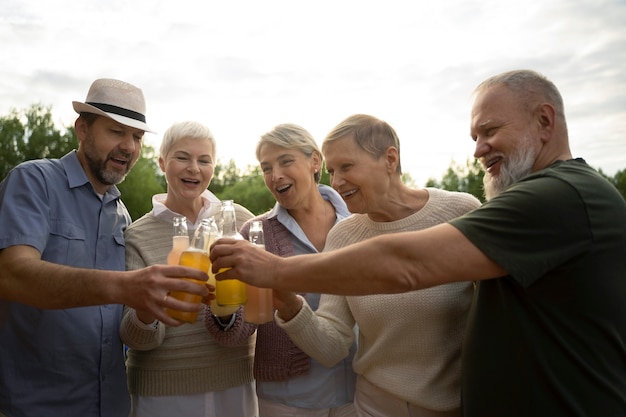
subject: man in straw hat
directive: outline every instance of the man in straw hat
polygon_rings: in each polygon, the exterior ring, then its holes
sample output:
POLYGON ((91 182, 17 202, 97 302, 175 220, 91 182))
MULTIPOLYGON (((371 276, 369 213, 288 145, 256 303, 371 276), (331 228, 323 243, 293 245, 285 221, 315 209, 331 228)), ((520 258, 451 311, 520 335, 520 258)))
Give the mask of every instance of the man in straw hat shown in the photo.
POLYGON ((184 311, 200 311, 201 305, 178 301, 167 296, 170 291, 182 291, 208 296, 208 288, 184 280, 171 278, 188 277, 206 281, 207 275, 190 268, 160 265, 138 270, 125 272, 123 231, 131 220, 115 184, 121 182, 139 157, 144 132, 152 130, 146 125, 144 96, 139 88, 118 80, 100 79, 93 82, 84 102, 73 102, 74 109, 80 114, 74 124, 80 146, 60 159, 27 161, 14 168, 0 185, 0 416, 78 416, 127 417, 129 408, 122 344, 119 337, 119 326, 123 305, 149 311, 167 326, 182 324, 165 314, 164 307, 170 307, 184 311))

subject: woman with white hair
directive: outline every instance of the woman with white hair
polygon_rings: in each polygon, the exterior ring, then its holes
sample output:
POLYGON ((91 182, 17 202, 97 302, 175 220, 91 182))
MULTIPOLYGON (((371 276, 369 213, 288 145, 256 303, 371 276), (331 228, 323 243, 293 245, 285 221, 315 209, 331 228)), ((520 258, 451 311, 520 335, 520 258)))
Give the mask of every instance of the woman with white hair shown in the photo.
MULTIPOLYGON (((257 409, 252 373, 255 328, 243 321, 241 308, 235 314, 221 317, 206 314, 206 325, 211 329, 210 333, 205 330, 205 314, 201 312, 196 322, 175 327, 166 327, 147 312, 125 307, 120 332, 123 342, 129 347, 127 363, 128 385, 132 402, 131 417, 183 416, 188 417, 254 417, 257 409)), ((219 199, 207 189, 214 173, 215 153, 215 141, 209 129, 200 123, 187 121, 174 124, 165 132, 160 149, 159 165, 167 180, 167 193, 153 196, 153 209, 128 227, 125 233, 126 245, 126 268, 132 270, 150 265, 167 263, 167 256, 172 247, 172 221, 174 216, 185 216, 190 230, 196 229, 203 219, 219 213, 219 199)), ((235 205, 238 227, 254 215, 239 205, 235 205)))

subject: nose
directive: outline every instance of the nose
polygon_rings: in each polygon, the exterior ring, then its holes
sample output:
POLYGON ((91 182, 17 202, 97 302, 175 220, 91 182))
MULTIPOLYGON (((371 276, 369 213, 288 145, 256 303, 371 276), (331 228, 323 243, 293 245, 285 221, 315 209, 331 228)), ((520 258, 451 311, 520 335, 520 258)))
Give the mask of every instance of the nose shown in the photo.
POLYGON ((136 150, 138 145, 132 133, 128 134, 126 134, 121 141, 119 146, 122 151, 129 153, 135 153, 136 150))
POLYGON ((474 156, 477 159, 486 154, 491 150, 490 146, 486 140, 482 140, 481 138, 478 138, 475 143, 475 147, 474 156))
POLYGON ((333 172, 330 176, 330 184, 332 188, 337 189, 341 186, 344 182, 343 178, 339 175, 337 173, 333 172))
POLYGON ((199 172, 199 165, 197 160, 192 158, 191 158, 187 167, 187 168, 189 171, 194 173, 199 172))
POLYGON ((279 180, 283 177, 282 170, 280 167, 274 167, 272 170, 272 181, 275 182, 279 180))

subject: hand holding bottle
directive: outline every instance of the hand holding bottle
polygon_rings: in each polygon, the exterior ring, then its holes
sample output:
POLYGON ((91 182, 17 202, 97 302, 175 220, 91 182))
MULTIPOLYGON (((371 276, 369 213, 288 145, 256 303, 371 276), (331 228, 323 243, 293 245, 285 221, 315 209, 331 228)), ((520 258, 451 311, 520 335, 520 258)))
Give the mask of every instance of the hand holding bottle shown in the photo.
MULTIPOLYGON (((179 265, 186 266, 208 273, 211 266, 208 250, 210 235, 210 227, 208 219, 203 219, 200 225, 196 231, 189 247, 180 254, 179 265)), ((197 321, 198 312, 186 312, 170 309, 168 307, 167 311, 170 316, 179 320, 191 323, 197 321)), ((184 292, 172 291, 169 296, 178 300, 193 303, 202 303, 202 297, 198 295, 184 292)), ((206 282, 195 280, 188 278, 182 278, 187 280, 204 286, 206 282)))
MULTIPOLYGON (((273 320, 273 302, 272 289, 255 287, 256 286, 246 285, 247 295, 247 302, 244 308, 244 320, 249 323, 262 324, 273 320)), ((265 249, 264 235, 261 221, 253 221, 249 231, 249 241, 254 244, 265 249)))

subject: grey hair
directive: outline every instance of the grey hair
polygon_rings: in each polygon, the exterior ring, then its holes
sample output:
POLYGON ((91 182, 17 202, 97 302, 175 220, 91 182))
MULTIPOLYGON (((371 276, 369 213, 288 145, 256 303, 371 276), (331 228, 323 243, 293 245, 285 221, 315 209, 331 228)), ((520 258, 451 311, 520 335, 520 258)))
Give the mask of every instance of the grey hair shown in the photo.
POLYGON ((166 130, 163 136, 160 148, 160 157, 165 158, 175 143, 184 138, 188 138, 202 140, 207 140, 211 143, 213 158, 215 159, 216 146, 214 137, 209 128, 199 122, 191 121, 176 122, 166 130))
MULTIPOLYGON (((260 163, 260 155, 261 147, 265 144, 273 144, 280 147, 288 149, 296 149, 302 152, 309 158, 315 153, 319 155, 321 163, 323 160, 323 155, 312 135, 305 129, 299 125, 286 123, 277 125, 271 130, 261 136, 256 147, 256 158, 260 163)), ((319 171, 314 174, 315 183, 319 183, 321 176, 321 172, 319 171)))
MULTIPOLYGON (((391 146, 395 147, 400 155, 400 144, 399 139, 394 129, 386 122, 370 115, 362 114, 355 114, 347 118, 340 123, 328 133, 322 144, 322 151, 328 143, 346 137, 352 137, 360 148, 373 156, 377 159, 384 155, 385 151, 391 146)), ((402 174, 400 159, 398 159, 397 174, 402 174)))
POLYGON ((562 97, 558 89, 553 82, 543 75, 533 70, 513 70, 492 76, 478 85, 474 91, 475 95, 495 86, 504 85, 516 94, 519 98, 520 104, 528 111, 532 111, 532 107, 539 101, 547 100, 555 109, 558 117, 565 121, 564 105, 562 97))

